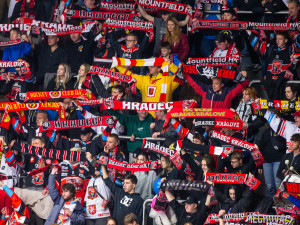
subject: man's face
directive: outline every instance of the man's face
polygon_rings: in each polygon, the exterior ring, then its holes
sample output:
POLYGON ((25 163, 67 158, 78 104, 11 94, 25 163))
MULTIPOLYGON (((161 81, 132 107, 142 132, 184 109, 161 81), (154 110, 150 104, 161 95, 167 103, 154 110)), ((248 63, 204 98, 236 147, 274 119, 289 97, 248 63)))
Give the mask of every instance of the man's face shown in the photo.
POLYGON ((285 95, 287 99, 288 100, 292 100, 295 96, 292 91, 290 87, 286 87, 285 90, 285 95))
POLYGON ((228 128, 222 128, 222 131, 225 135, 230 136, 232 135, 233 130, 228 128))
POLYGON ((231 165, 233 168, 237 168, 241 166, 242 164, 242 159, 238 159, 232 158, 231 161, 231 165))
POLYGON ((66 111, 68 108, 69 108, 72 101, 72 99, 71 98, 67 98, 63 100, 63 106, 66 111))
POLYGON ((58 37, 54 35, 50 35, 49 37, 48 35, 48 44, 50 47, 54 46, 58 43, 59 39, 58 37))
POLYGON ((142 164, 140 163, 145 163, 146 161, 146 157, 143 155, 139 155, 137 159, 137 163, 142 164))
POLYGON ((282 35, 276 35, 276 43, 279 48, 280 46, 280 48, 285 46, 288 40, 282 35))
POLYGON ((48 120, 45 114, 41 113, 38 113, 36 116, 36 122, 37 126, 42 126, 43 122, 48 121, 48 120))
POLYGON ((125 179, 124 181, 123 188, 125 192, 130 193, 133 191, 134 191, 134 189, 136 185, 132 183, 130 179, 125 179))
POLYGON ((69 201, 69 200, 73 199, 73 197, 70 191, 68 190, 62 190, 62 196, 65 201, 69 201))
POLYGON ((126 46, 129 50, 130 49, 136 46, 137 42, 137 40, 135 36, 128 35, 126 39, 126 46))
POLYGON ((198 144, 202 144, 200 140, 196 138, 193 138, 193 143, 198 144))
POLYGON ((185 203, 185 209, 187 213, 193 213, 197 211, 197 204, 193 203, 191 204, 185 203))
POLYGON ((113 137, 108 137, 106 142, 106 146, 110 152, 114 151, 115 147, 119 146, 118 145, 118 141, 115 141, 117 140, 113 137))
POLYGON ((235 17, 230 13, 227 12, 223 14, 224 21, 225 20, 230 20, 230 21, 235 19, 235 17))
POLYGON ((112 90, 112 96, 115 97, 116 95, 117 99, 121 99, 123 95, 119 90, 120 89, 114 88, 112 90))
POLYGON ((143 119, 147 117, 148 113, 148 111, 137 111, 137 113, 139 116, 139 117, 143 119))
POLYGON ((296 141, 294 141, 290 140, 290 148, 292 151, 300 148, 300 142, 296 141))
POLYGON ((82 141, 86 142, 90 141, 93 134, 92 132, 85 134, 81 134, 80 136, 82 141))
POLYGON ((164 21, 167 21, 169 19, 170 15, 171 14, 162 14, 162 16, 161 16, 164 21))
POLYGON ((166 48, 161 48, 161 53, 162 57, 166 57, 170 54, 171 50, 166 48))
POLYGON ((32 142, 32 146, 40 148, 44 148, 45 146, 45 144, 40 141, 42 140, 36 139, 35 138, 32 142))
POLYGON ((222 51, 227 49, 228 45, 228 42, 227 41, 221 42, 216 41, 216 44, 219 50, 223 50, 222 51))
POLYGON ((288 3, 289 16, 294 17, 292 18, 296 18, 299 10, 299 7, 297 7, 296 3, 292 2, 293 3, 288 3))
POLYGON ((164 111, 155 111, 154 113, 158 120, 162 120, 164 117, 164 111))
POLYGON ((12 30, 11 32, 10 30, 10 40, 14 40, 20 37, 20 34, 16 31, 12 30))
POLYGON ((294 118, 296 126, 300 127, 300 116, 294 116, 294 118))
POLYGON ((93 8, 95 3, 95 0, 84 0, 84 5, 88 8, 93 8))
POLYGON ((149 70, 149 73, 152 75, 156 75, 160 72, 161 68, 162 67, 152 66, 148 66, 149 70))
POLYGON ((223 85, 219 79, 213 79, 212 87, 214 92, 218 92, 219 91, 223 88, 224 84, 223 85))
POLYGON ((81 34, 79 33, 72 33, 74 34, 70 34, 70 36, 71 40, 75 43, 79 42, 81 38, 81 34))

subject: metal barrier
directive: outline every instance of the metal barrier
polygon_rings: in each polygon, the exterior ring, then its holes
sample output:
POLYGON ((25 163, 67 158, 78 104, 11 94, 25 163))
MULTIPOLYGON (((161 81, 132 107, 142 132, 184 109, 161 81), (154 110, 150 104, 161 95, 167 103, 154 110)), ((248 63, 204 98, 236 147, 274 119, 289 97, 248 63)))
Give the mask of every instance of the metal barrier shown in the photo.
MULTIPOLYGON (((283 15, 288 14, 288 11, 284 10, 286 11, 273 12, 275 13, 269 12, 264 12, 264 14, 279 14, 283 15)), ((239 11, 238 9, 237 14, 253 14, 253 12, 251 11, 241 11, 243 10, 239 11)), ((220 10, 209 10, 205 11, 205 13, 211 13, 220 14, 220 10)))
MULTIPOLYGON (((253 80, 249 83, 249 87, 250 87, 254 84, 262 84, 261 80, 253 80)), ((300 84, 300 81, 296 80, 289 80, 291 81, 287 81, 287 83, 298 84, 300 84)))
MULTIPOLYGON (((149 141, 165 141, 165 138, 159 138, 147 137, 143 138, 135 137, 135 140, 144 141, 142 140, 147 139, 149 141)), ((127 136, 119 135, 119 139, 122 140, 130 140, 130 136, 127 136)))

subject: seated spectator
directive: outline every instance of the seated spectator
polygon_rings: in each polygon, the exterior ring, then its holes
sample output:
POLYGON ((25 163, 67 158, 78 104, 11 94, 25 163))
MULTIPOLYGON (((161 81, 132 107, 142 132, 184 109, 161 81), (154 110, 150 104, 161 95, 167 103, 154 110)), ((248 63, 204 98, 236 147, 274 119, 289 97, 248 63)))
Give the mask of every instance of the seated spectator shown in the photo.
MULTIPOLYGON (((296 85, 292 84, 287 84, 285 87, 285 99, 289 101, 290 105, 292 103, 296 104, 297 103, 295 102, 300 100, 299 97, 300 96, 299 89, 296 85)), ((280 112, 281 117, 286 120, 288 120, 294 122, 295 122, 293 114, 294 113, 297 111, 294 109, 281 109, 280 112)))
POLYGON ((288 3, 288 10, 289 14, 287 18, 287 23, 294 23, 299 22, 300 18, 300 12, 299 14, 300 6, 299 1, 297 0, 289 0, 288 3))
POLYGON ((157 173, 160 178, 166 178, 168 180, 177 179, 179 178, 179 174, 178 171, 175 166, 169 158, 170 157, 165 156, 161 156, 160 160, 161 164, 161 168, 157 170, 157 173))
POLYGON ((90 92, 94 95, 97 96, 97 92, 95 88, 95 86, 92 80, 92 76, 90 74, 86 74, 88 73, 90 69, 90 65, 85 63, 81 65, 78 71, 78 77, 74 87, 75 91, 77 89, 88 89, 88 92, 90 92))
POLYGON ((85 223, 84 211, 83 208, 78 201, 74 198, 76 194, 75 186, 71 183, 65 183, 62 187, 62 195, 57 191, 55 184, 55 178, 58 173, 58 167, 56 166, 52 168, 51 176, 50 174, 48 184, 50 185, 48 186, 49 190, 49 193, 54 203, 54 206, 49 216, 46 221, 45 225, 50 225, 54 223, 62 224, 67 223, 71 223, 75 225, 84 225, 85 223))
POLYGON ((74 88, 75 78, 73 78, 71 73, 70 66, 67 64, 61 63, 63 64, 59 64, 56 75, 50 80, 48 85, 46 89, 46 91, 56 91, 69 90, 73 90, 74 88))
POLYGON ((171 51, 176 54, 177 54, 180 61, 184 61, 187 59, 190 48, 189 47, 188 39, 186 35, 187 34, 182 33, 179 27, 179 25, 177 19, 173 17, 172 17, 167 20, 167 25, 166 34, 162 37, 162 42, 169 42, 171 46, 171 51))
POLYGON ((12 206, 10 198, 7 193, 3 190, 0 189, 0 217, 2 221, 3 221, 7 220, 12 211, 12 206))

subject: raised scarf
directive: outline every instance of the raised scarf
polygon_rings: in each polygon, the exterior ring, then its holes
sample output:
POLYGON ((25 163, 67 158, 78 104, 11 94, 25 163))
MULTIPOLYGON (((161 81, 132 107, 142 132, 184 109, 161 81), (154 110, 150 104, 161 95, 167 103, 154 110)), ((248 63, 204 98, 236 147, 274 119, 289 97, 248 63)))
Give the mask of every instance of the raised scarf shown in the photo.
POLYGON ((25 1, 27 0, 23 0, 21 6, 20 11, 21 17, 31 18, 35 18, 36 13, 35 10, 35 0, 30 0, 29 4, 25 1), (27 13, 26 10, 26 4, 28 5, 27 9, 27 13), (28 13, 28 15, 25 14, 28 13))
POLYGON ((1 102, 0 105, 0 110, 5 110, 6 105, 8 105, 8 107, 7 111, 12 112, 16 112, 26 110, 38 110, 36 109, 43 110, 49 109, 52 110, 58 110, 59 106, 60 106, 58 102, 54 102, 36 103, 32 103, 20 104, 12 102, 1 102))
POLYGON ((236 138, 231 137, 216 131, 213 131, 211 138, 215 138, 232 145, 246 149, 250 151, 253 157, 257 167, 264 163, 264 159, 261 153, 258 148, 256 148, 254 144, 247 142, 241 140, 236 138))
POLYGON ((279 213, 287 213, 296 215, 300 216, 300 210, 290 208, 276 207, 275 208, 276 212, 279 213))
POLYGON ((223 128, 236 129, 238 130, 243 129, 243 121, 239 120, 238 121, 234 120, 222 119, 206 118, 202 118, 196 120, 194 125, 196 129, 197 128, 203 126, 212 126, 218 128, 223 128))
POLYGON ((135 20, 136 17, 138 17, 137 14, 127 13, 121 13, 102 11, 95 11, 75 10, 68 10, 65 14, 65 11, 62 16, 65 18, 71 19, 72 18, 84 18, 94 20, 106 20, 110 18, 110 19, 123 20, 135 20))
POLYGON ((25 65, 25 61, 4 61, 0 60, 0 68, 9 68, 24 67, 25 65))
POLYGON ((0 42, 0 47, 4 47, 9 46, 18 45, 18 44, 26 42, 27 41, 25 41, 21 38, 17 38, 17 39, 4 42, 0 42))
POLYGON ((42 126, 39 128, 39 132, 41 132, 51 130, 71 129, 80 128, 90 127, 101 126, 107 126, 109 125, 107 122, 108 119, 112 117, 108 116, 104 116, 106 117, 96 117, 87 119, 73 120, 68 120, 62 121, 60 120, 43 122, 42 126))
POLYGON ((209 57, 205 58, 191 58, 188 60, 186 64, 189 65, 209 66, 211 67, 214 66, 218 67, 221 66, 237 66, 239 63, 239 59, 234 57, 209 57))
POLYGON ((106 69, 101 67, 95 66, 91 66, 89 72, 87 73, 91 74, 95 74, 108 77, 125 83, 129 83, 133 82, 133 81, 132 77, 122 74, 118 72, 113 71, 109 69, 106 69))
POLYGON ((205 180, 206 181, 210 181, 214 183, 221 183, 240 184, 245 184, 252 189, 255 190, 257 189, 261 182, 257 179, 254 177, 249 177, 248 174, 244 174, 228 173, 206 173, 205 180))
POLYGON ((73 90, 59 91, 41 92, 27 92, 26 95, 26 101, 29 100, 37 100, 59 98, 72 98, 83 97, 87 100, 91 100, 96 99, 93 95, 88 93, 86 90, 87 89, 80 89, 78 90, 73 90))
POLYGON ((152 41, 154 37, 154 33, 153 22, 147 21, 142 21, 124 20, 117 20, 108 18, 103 24, 104 27, 111 27, 125 29, 134 30, 138 30, 145 31, 150 33, 149 40, 150 43, 152 41))
POLYGON ((190 15, 188 16, 193 17, 193 13, 191 8, 187 7, 189 6, 184 4, 168 1, 162 0, 138 0, 137 3, 138 4, 145 7, 153 8, 161 10, 174 12, 176 13, 190 15))
POLYGON ((274 100, 260 99, 259 102, 255 102, 251 103, 251 105, 254 111, 262 109, 277 109, 290 110, 294 109, 296 110, 300 110, 300 101, 292 102, 294 101, 280 100, 274 100))

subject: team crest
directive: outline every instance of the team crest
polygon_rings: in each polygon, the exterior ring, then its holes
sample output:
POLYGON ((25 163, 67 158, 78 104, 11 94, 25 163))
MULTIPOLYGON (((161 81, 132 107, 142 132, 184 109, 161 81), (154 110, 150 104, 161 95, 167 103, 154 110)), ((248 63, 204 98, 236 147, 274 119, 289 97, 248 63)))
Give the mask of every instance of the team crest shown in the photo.
POLYGON ((90 215, 94 215, 96 212, 96 205, 89 205, 88 207, 88 211, 90 215))
POLYGON ((50 97, 53 98, 60 98, 61 97, 61 93, 56 91, 53 91, 49 92, 50 97))
POLYGON ((155 86, 148 86, 147 93, 147 97, 154 97, 155 96, 156 88, 155 86))

